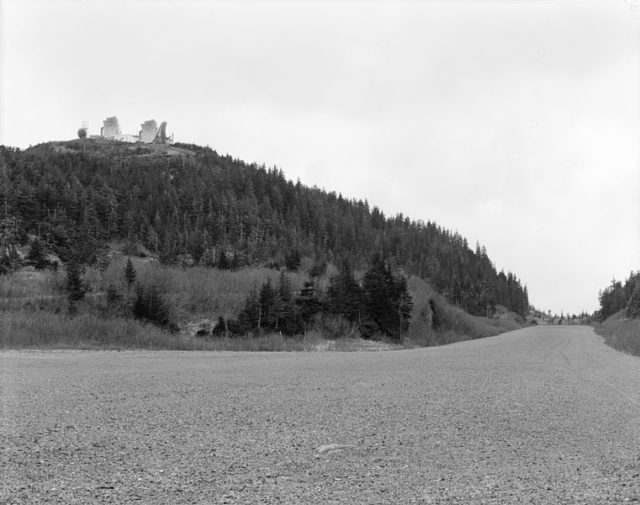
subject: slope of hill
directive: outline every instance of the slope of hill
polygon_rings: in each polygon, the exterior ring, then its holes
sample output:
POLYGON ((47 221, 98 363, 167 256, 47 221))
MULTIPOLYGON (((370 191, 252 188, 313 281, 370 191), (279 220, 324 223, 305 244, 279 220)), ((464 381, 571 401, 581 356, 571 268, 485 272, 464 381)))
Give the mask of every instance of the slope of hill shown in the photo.
POLYGON ((596 332, 604 337, 606 343, 618 350, 640 356, 640 271, 634 272, 632 271, 624 282, 613 279, 610 285, 599 293, 600 308, 595 315, 601 322, 595 326, 596 332))
POLYGON ((91 264, 100 262, 109 240, 126 241, 129 254, 144 251, 167 264, 233 267, 268 265, 296 269, 304 259, 310 268, 324 265, 349 263, 355 271, 365 269, 374 250, 381 253, 393 268, 426 280, 448 301, 475 315, 492 316, 499 304, 523 316, 528 307, 527 291, 515 275, 497 271, 483 248, 471 249, 464 238, 431 222, 414 221, 401 214, 390 218, 366 201, 345 199, 341 195, 287 180, 281 170, 242 162, 200 146, 177 144, 167 152, 137 145, 84 140, 40 144, 24 151, 0 146, 0 199, 2 206, 0 229, 0 264, 8 272, 19 263, 15 250, 38 237, 38 247, 63 259, 91 264))
POLYGON ((640 356, 640 318, 632 318, 626 317, 626 310, 624 309, 610 316, 605 320, 599 324, 595 324, 595 331, 604 338, 605 342, 612 347, 617 350, 638 356, 640 356))

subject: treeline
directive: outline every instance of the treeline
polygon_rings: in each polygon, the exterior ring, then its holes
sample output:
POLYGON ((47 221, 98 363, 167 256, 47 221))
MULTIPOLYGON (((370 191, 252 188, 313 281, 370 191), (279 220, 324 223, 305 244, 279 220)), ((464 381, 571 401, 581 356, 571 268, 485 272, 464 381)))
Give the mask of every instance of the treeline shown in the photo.
POLYGON ((413 303, 407 287, 405 276, 392 274, 389 264, 379 255, 374 255, 371 265, 364 275, 361 282, 357 282, 349 265, 345 264, 338 274, 331 277, 328 289, 324 293, 315 277, 305 283, 299 293, 294 294, 285 270, 281 271, 277 287, 269 279, 258 289, 254 288, 247 298, 243 309, 235 320, 224 321, 221 317, 212 332, 238 334, 275 331, 288 335, 302 334, 309 329, 317 329, 330 334, 335 330, 344 334, 344 321, 366 339, 379 335, 399 340, 409 325, 413 303))
POLYGON ((599 292, 599 301, 600 303, 599 316, 603 320, 625 308, 626 310, 626 316, 633 318, 640 317, 640 271, 630 273, 628 278, 623 282, 612 279, 610 286, 599 292))
POLYGON ((26 243, 30 234, 39 237, 39 247, 55 253, 64 261, 91 263, 99 260, 99 252, 110 239, 125 240, 133 253, 141 246, 165 263, 195 264, 231 268, 259 264, 296 269, 302 257, 310 257, 317 263, 349 264, 355 270, 366 270, 371 251, 379 251, 393 269, 424 278, 454 303, 475 315, 492 315, 498 304, 523 315, 528 309, 528 291, 513 273, 497 272, 483 247, 470 248, 466 239, 431 222, 414 221, 401 214, 389 218, 366 201, 345 199, 341 195, 287 180, 281 170, 243 162, 199 146, 178 145, 193 155, 157 155, 140 146, 88 140, 43 144, 23 151, 0 146, 0 269, 10 270, 20 263, 15 248, 26 243))

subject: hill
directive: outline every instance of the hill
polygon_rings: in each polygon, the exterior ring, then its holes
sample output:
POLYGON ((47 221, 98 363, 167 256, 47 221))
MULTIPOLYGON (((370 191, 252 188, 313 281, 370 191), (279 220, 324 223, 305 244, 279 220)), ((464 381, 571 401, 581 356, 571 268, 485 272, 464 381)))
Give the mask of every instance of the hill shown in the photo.
POLYGON ((483 247, 470 248, 465 238, 432 222, 415 221, 403 215, 388 216, 366 201, 345 199, 341 194, 292 182, 277 168, 248 164, 205 147, 178 144, 162 150, 139 145, 85 139, 41 144, 24 150, 0 146, 0 199, 2 203, 0 230, 0 261, 5 272, 17 267, 16 250, 37 238, 41 248, 58 256, 64 263, 71 260, 84 264, 99 264, 108 250, 107 245, 113 240, 126 242, 126 252, 157 257, 162 264, 173 265, 233 268, 262 266, 298 268, 303 261, 307 269, 348 263, 355 270, 365 270, 373 252, 379 252, 395 270, 427 280, 446 300, 474 315, 492 317, 499 305, 523 316, 528 308, 528 292, 515 275, 497 271, 483 247))

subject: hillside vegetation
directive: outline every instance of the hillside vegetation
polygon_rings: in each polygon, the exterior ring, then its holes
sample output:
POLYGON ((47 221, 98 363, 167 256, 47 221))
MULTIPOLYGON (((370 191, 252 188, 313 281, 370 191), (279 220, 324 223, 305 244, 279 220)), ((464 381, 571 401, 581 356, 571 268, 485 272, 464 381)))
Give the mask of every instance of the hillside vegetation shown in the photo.
POLYGON ((626 316, 630 318, 636 318, 640 317, 640 271, 630 273, 628 278, 624 282, 613 279, 610 285, 599 293, 600 308, 597 314, 601 320, 605 320, 611 316, 618 313, 623 310, 626 316))
POLYGON ((414 221, 402 215, 388 217, 365 201, 348 200, 338 194, 287 181, 281 170, 241 162, 207 148, 182 144, 166 152, 135 145, 84 140, 43 144, 23 151, 0 146, 0 275, 4 275, 0 303, 8 321, 2 329, 4 345, 39 344, 77 339, 118 346, 147 345, 144 335, 153 322, 156 346, 174 348, 210 348, 226 339, 263 338, 272 333, 284 341, 288 335, 316 339, 342 337, 386 338, 409 345, 430 345, 494 334, 515 327, 528 308, 527 290, 512 273, 497 272, 483 247, 470 248, 464 238, 431 222, 414 221), (104 321, 117 321, 120 329, 115 330, 104 321), (81 332, 93 334, 92 340, 82 337, 81 332))
POLYGON ((595 331, 604 338, 606 343, 615 349, 635 355, 640 357, 640 318, 631 319, 626 317, 625 310, 622 310, 611 316, 601 323, 595 325, 595 331))
POLYGON ((640 356, 640 271, 630 273, 628 278, 624 282, 615 280, 599 294, 600 309, 597 313, 601 322, 595 325, 596 332, 603 336, 606 342, 612 347, 621 351, 640 356))
MULTIPOLYGON (((129 286, 125 275, 127 257, 113 253, 106 268, 86 267, 83 277, 86 294, 78 301, 70 302, 66 288, 67 276, 63 269, 36 270, 32 267, 26 267, 5 276, 0 284, 0 311, 4 320, 0 327, 0 347, 109 348, 140 348, 235 350, 277 350, 358 349, 363 347, 356 327, 345 318, 328 316, 296 337, 288 337, 278 332, 254 332, 247 335, 214 334, 217 318, 234 319, 244 307, 248 293, 269 280, 275 286, 281 274, 276 270, 265 268, 243 268, 233 272, 204 267, 184 268, 133 257, 137 285, 147 290, 154 285, 160 292, 170 320, 178 324, 178 332, 132 316, 137 295, 135 287, 129 286)), ((473 316, 451 305, 424 280, 411 276, 408 280, 408 287, 413 303, 409 325, 401 343, 408 347, 444 344, 467 339, 493 335, 519 327, 517 316, 505 314, 500 318, 488 318, 473 316), (434 326, 433 309, 439 314, 439 322, 434 326)), ((305 272, 289 272, 287 277, 294 291, 299 291, 310 278, 305 272)), ((330 266, 327 273, 316 280, 321 292, 325 293, 334 274, 330 266)))

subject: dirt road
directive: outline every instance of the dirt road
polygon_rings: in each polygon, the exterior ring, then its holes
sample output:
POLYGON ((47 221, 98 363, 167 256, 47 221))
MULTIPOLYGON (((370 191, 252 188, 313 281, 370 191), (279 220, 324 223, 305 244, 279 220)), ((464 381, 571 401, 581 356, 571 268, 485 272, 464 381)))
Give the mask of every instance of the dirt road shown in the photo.
POLYGON ((131 503, 169 504, 190 503, 390 504, 477 503, 619 503, 640 501, 640 359, 612 351, 587 327, 540 327, 438 348, 388 352, 255 354, 167 352, 0 352, 1 415, 0 434, 0 503, 131 503))

